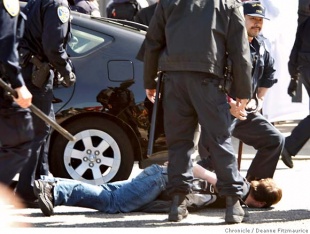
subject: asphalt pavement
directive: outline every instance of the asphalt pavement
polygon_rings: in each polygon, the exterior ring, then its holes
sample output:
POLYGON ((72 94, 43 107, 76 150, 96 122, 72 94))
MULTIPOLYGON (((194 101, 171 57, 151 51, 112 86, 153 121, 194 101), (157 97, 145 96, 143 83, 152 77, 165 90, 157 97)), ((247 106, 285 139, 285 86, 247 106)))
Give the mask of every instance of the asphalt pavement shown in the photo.
MULTIPOLYGON (((12 206, 6 206, 7 210, 0 213, 0 221, 1 233, 5 234, 10 233, 18 233, 15 231, 22 231, 22 233, 51 233, 59 230, 61 233, 89 231, 93 233, 101 233, 106 229, 111 233, 122 231, 131 231, 138 230, 150 232, 161 232, 168 233, 178 231, 184 233, 188 231, 192 232, 196 231, 205 231, 213 233, 277 233, 281 234, 294 233, 310 233, 310 203, 309 199, 310 191, 309 185, 310 171, 310 142, 309 140, 298 156, 294 157, 294 168, 291 169, 285 166, 280 158, 278 163, 274 178, 277 183, 283 188, 283 196, 280 202, 269 209, 249 209, 250 220, 245 223, 228 225, 224 221, 224 215, 225 209, 208 208, 192 213, 185 219, 177 223, 167 221, 167 214, 153 214, 137 212, 120 214, 104 214, 91 209, 61 206, 55 208, 55 215, 50 217, 46 217, 42 214, 40 209, 17 209, 12 206), (4 229, 3 224, 10 222, 16 226, 4 229)), ((256 151, 244 144, 241 165, 241 172, 244 176, 256 151)), ((296 124, 296 122, 282 122, 275 125, 284 135, 289 135, 291 130, 296 124)), ((131 176, 132 178, 141 171, 136 164, 131 176)), ((236 151, 237 153, 239 140, 233 139, 236 151)))

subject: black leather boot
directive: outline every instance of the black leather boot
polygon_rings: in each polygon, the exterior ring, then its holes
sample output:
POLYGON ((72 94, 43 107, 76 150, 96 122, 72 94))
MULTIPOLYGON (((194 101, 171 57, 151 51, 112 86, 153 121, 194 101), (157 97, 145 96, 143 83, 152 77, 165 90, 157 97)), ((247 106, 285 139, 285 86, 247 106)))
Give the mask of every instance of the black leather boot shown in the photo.
POLYGON ((241 206, 239 200, 238 196, 227 196, 226 199, 226 207, 225 222, 228 223, 240 223, 244 220, 245 214, 245 212, 241 206))
POLYGON ((169 221, 178 222, 187 217, 188 213, 188 211, 186 205, 186 195, 184 194, 174 194, 172 198, 172 202, 168 218, 169 221))

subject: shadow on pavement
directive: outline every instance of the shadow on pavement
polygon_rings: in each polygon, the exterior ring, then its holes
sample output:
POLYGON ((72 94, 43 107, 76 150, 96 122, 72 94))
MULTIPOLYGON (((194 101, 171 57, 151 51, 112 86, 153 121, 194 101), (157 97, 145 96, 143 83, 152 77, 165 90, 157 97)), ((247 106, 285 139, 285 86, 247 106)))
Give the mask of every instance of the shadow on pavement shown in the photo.
MULTIPOLYGON (((104 214, 96 211, 84 212, 70 212, 56 213, 56 214, 60 220, 64 217, 73 216, 77 217, 80 221, 73 224, 68 224, 67 220, 60 221, 55 222, 51 217, 44 217, 45 222, 35 223, 31 227, 63 227, 61 228, 72 227, 76 228, 79 227, 132 227, 136 228, 139 227, 143 228, 152 227, 172 227, 176 226, 180 227, 185 226, 212 226, 227 225, 224 221, 223 217, 226 209, 210 209, 206 208, 197 212, 190 213, 188 217, 181 222, 176 223, 167 221, 167 214, 154 214, 135 212, 127 214, 104 214), (140 217, 138 221, 132 217, 136 217, 140 217), (83 222, 82 216, 88 221, 83 222), (47 221, 51 219, 51 223, 47 221)), ((296 221, 309 220, 310 214, 310 210, 299 209, 286 211, 272 209, 249 209, 250 215, 250 220, 244 223, 248 225, 255 224, 282 223, 290 221, 296 221)), ((41 214, 31 214, 27 217, 37 217, 41 214)))

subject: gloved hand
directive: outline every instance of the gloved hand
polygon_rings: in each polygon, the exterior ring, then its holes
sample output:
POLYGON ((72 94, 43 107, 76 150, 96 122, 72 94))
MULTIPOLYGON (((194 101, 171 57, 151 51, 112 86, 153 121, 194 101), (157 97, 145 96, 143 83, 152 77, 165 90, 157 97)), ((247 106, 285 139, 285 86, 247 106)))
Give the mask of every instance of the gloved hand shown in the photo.
POLYGON ((289 96, 294 97, 296 94, 296 92, 298 84, 298 79, 296 78, 291 78, 290 84, 289 84, 287 92, 289 96))
POLYGON ((69 75, 63 77, 62 85, 65 87, 69 87, 75 84, 76 80, 76 77, 74 73, 72 72, 70 72, 69 75))

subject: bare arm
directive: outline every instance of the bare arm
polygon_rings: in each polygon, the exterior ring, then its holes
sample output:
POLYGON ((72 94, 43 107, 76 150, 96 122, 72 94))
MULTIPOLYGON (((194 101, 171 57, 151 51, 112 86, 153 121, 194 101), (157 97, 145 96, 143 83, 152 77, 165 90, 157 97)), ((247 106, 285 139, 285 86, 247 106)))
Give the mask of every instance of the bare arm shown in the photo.
POLYGON ((251 99, 251 101, 247 104, 247 108, 257 109, 257 111, 260 111, 262 109, 263 105, 263 101, 266 94, 269 89, 270 88, 263 87, 259 87, 257 91, 257 102, 255 99, 251 99))
POLYGON ((155 103, 156 89, 146 89, 146 95, 149 100, 153 103, 155 103))
POLYGON ((262 100, 264 99, 264 97, 269 89, 270 88, 260 87, 259 86, 257 93, 257 97, 262 100))
POLYGON ((214 185, 215 186, 217 181, 217 177, 216 174, 204 168, 198 164, 195 164, 193 167, 193 173, 195 178, 199 178, 205 180, 210 183, 214 185))

